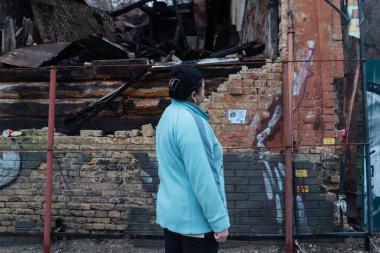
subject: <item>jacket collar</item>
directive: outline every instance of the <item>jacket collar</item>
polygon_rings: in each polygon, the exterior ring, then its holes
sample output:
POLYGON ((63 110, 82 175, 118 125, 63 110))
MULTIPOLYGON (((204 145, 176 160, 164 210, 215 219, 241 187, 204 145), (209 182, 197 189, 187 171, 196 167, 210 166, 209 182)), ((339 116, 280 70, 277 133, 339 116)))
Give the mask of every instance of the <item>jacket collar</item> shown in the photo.
POLYGON ((205 112, 197 105, 188 101, 181 101, 173 99, 172 102, 172 103, 176 105, 180 105, 185 107, 194 113, 200 116, 206 120, 207 122, 209 119, 209 115, 205 112))

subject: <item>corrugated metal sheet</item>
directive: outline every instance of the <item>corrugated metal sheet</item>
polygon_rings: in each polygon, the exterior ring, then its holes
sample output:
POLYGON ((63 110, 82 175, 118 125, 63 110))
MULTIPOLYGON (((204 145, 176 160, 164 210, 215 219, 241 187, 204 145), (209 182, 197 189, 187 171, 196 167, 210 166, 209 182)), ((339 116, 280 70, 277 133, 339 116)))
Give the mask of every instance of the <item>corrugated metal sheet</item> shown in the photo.
POLYGON ((53 43, 51 44, 45 44, 37 45, 29 47, 21 48, 14 50, 6 54, 0 58, 0 63, 8 64, 13 66, 26 67, 37 67, 50 60, 57 56, 61 52, 72 43, 53 43))

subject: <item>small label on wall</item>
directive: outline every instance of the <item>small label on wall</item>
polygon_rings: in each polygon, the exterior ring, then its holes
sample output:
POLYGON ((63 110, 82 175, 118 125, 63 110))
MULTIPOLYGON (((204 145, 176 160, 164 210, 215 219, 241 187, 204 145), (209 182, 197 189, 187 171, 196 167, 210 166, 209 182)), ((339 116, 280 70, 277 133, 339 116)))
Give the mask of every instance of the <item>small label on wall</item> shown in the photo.
POLYGON ((300 193, 308 193, 309 191, 309 186, 303 185, 298 185, 297 188, 297 192, 300 193))
POLYGON ((335 138, 323 138, 323 144, 326 145, 335 145, 335 138))
POLYGON ((306 170, 296 170, 295 172, 295 176, 300 178, 304 177, 308 177, 308 171, 306 170))
POLYGON ((233 124, 245 124, 246 114, 247 111, 245 110, 230 109, 232 110, 228 110, 228 120, 233 124))

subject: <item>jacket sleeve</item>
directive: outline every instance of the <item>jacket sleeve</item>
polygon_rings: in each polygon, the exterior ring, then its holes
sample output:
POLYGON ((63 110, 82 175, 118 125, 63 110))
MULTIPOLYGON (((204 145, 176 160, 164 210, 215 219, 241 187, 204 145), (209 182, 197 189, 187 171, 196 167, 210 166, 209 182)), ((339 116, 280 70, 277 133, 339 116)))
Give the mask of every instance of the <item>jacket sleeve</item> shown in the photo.
POLYGON ((202 209, 205 216, 214 232, 221 232, 230 227, 230 224, 227 209, 225 205, 224 196, 221 192, 223 188, 220 184, 219 175, 219 170, 215 165, 212 150, 212 144, 206 133, 206 127, 202 119, 201 119, 196 116, 190 116, 190 118, 186 117, 181 123, 177 133, 177 144, 180 151, 191 186, 202 209))

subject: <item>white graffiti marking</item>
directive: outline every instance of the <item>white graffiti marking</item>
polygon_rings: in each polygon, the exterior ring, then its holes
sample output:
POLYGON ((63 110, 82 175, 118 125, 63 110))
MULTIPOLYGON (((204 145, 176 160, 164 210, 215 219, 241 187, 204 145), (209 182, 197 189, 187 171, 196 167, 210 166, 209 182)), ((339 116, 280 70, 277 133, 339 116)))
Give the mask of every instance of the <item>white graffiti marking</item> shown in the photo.
POLYGON ((257 146, 260 147, 265 147, 264 142, 266 138, 270 135, 273 128, 278 122, 282 114, 282 107, 280 106, 276 106, 275 110, 270 121, 269 120, 267 128, 263 130, 260 134, 258 134, 256 138, 257 140, 257 146))
POLYGON ((3 187, 7 185, 17 178, 19 174, 20 170, 21 164, 20 154, 16 152, 3 152, 2 155, 2 160, 0 160, 0 187, 3 187))
MULTIPOLYGON (((284 189, 283 184, 283 179, 285 175, 285 168, 282 162, 278 162, 277 167, 271 168, 268 162, 264 160, 261 160, 258 162, 264 164, 264 169, 262 173, 266 194, 267 198, 271 201, 275 200, 276 210, 276 219, 279 224, 283 224, 284 221, 283 206, 281 202, 280 193, 282 193, 284 189), (278 190, 273 190, 278 187, 278 190)), ((308 229, 307 217, 303 200, 301 196, 297 195, 296 200, 296 204, 299 224, 306 227, 308 229)))

